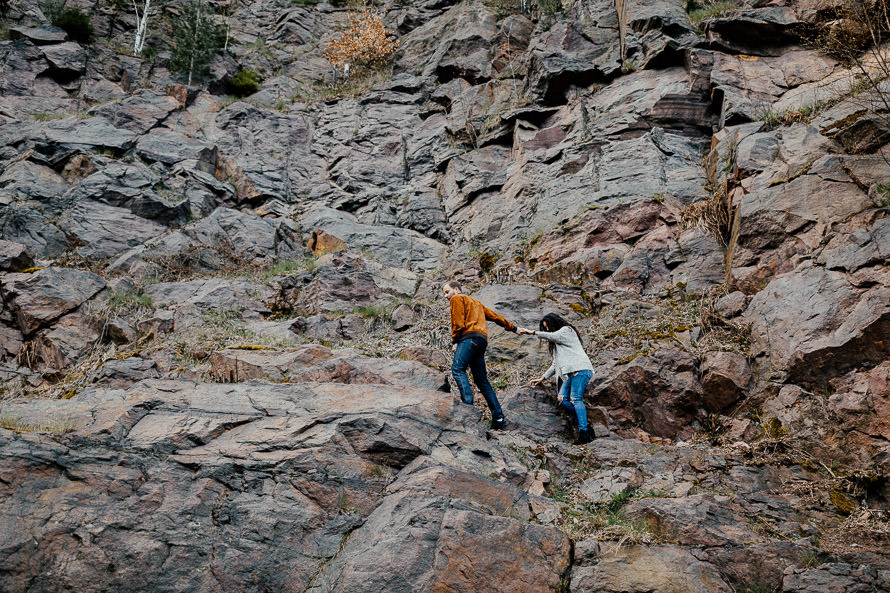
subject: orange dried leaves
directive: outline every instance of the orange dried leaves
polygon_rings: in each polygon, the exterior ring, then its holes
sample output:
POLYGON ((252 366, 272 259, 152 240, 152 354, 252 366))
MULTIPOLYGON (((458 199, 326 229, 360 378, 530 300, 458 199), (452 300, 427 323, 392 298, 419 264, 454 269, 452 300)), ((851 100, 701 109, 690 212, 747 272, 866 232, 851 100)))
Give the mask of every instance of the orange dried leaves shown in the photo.
POLYGON ((382 22, 382 16, 363 7, 360 14, 352 11, 348 12, 349 27, 328 43, 323 53, 332 65, 342 68, 347 64, 360 67, 375 67, 383 65, 392 57, 398 46, 398 41, 392 37, 382 22))

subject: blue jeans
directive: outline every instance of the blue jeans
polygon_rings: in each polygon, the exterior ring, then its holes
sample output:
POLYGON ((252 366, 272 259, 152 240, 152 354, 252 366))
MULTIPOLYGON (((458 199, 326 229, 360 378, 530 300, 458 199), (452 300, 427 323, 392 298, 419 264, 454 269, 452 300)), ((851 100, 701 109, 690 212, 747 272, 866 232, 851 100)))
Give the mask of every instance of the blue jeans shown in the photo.
POLYGON ((473 404, 473 395, 466 371, 469 366, 472 373, 474 381, 492 413, 493 420, 503 419, 503 414, 500 404, 488 379, 484 356, 487 345, 487 339, 478 336, 474 336, 463 339, 459 342, 454 353, 452 368, 452 375, 459 389, 461 400, 467 404, 473 404))
POLYGON ((586 408, 583 399, 583 395, 588 383, 592 378, 592 372, 588 370, 582 370, 568 375, 560 388, 559 393, 563 398, 561 404, 576 415, 578 422, 579 430, 588 430, 588 425, 586 408))

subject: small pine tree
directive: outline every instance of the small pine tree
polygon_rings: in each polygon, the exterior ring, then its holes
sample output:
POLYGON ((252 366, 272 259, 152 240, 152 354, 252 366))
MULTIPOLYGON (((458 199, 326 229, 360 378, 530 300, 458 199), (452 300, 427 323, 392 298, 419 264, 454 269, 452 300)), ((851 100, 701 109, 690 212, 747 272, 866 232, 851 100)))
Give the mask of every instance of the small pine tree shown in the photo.
POLYGON ((170 19, 173 35, 170 59, 170 72, 187 74, 187 84, 191 85, 193 80, 205 77, 209 71, 208 64, 213 55, 222 47, 225 35, 223 30, 211 20, 203 0, 189 0, 180 6, 181 14, 170 19))

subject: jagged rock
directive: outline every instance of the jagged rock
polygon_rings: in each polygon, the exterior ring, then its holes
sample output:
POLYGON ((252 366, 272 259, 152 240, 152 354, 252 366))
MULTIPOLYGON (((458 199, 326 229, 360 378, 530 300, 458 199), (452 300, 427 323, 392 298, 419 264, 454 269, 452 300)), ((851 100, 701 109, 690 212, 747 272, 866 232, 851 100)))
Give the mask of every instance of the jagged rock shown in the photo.
POLYGON ((775 55, 781 52, 781 48, 799 40, 796 29, 804 24, 797 17, 794 8, 785 6, 770 6, 731 11, 729 15, 710 19, 705 22, 705 34, 713 45, 729 52, 753 55, 775 55))
POLYGON ((152 336, 157 339, 162 335, 173 331, 175 327, 175 312, 170 309, 159 309, 137 323, 137 328, 140 334, 147 336, 152 336))
POLYGON ((457 4, 441 16, 416 29, 401 39, 396 61, 401 71, 421 73, 425 77, 435 76, 443 83, 459 77, 478 83, 493 77, 495 73, 490 54, 497 31, 496 24, 497 19, 487 6, 481 3, 457 4))
MULTIPOLYGON (((136 163, 112 162, 98 171, 91 173, 74 186, 68 195, 70 199, 77 201, 90 200, 102 201, 114 206, 130 210, 135 216, 157 222, 166 226, 178 226, 186 222, 190 214, 190 199, 176 203, 155 193, 152 188, 162 183, 156 175, 146 166, 136 163)), ((191 198, 184 190, 186 198, 191 198)))
MULTIPOLYGON (((3 531, 3 558, 8 586, 40 582, 40 588, 101 586, 118 591, 219 587, 232 591, 252 590, 259 581, 278 589, 309 587, 320 566, 338 554, 347 535, 361 525, 380 500, 387 477, 374 475, 373 467, 400 468, 428 449, 450 416, 451 396, 420 390, 329 384, 224 386, 172 381, 143 381, 127 391, 84 389, 71 399, 52 402, 56 414, 65 415, 77 428, 71 438, 89 441, 90 453, 55 442, 64 435, 19 434, 0 429, 0 447, 4 460, 0 516, 14 512, 23 530, 3 531), (211 571, 194 571, 194 565, 208 560, 212 550, 218 556, 211 571), (171 536, 185 545, 180 552, 168 555, 165 540, 171 536), (92 518, 89 524, 63 510, 74 504, 92 518), (92 476, 75 487, 66 476, 92 476), (60 517, 51 529, 44 520, 47 513, 60 517), (69 545, 75 532, 84 536, 78 545, 69 545), (250 452, 261 441, 265 452, 250 452), (27 500, 14 495, 30 492, 27 500), (82 572, 84 560, 92 567, 82 572)), ((504 519, 527 537, 534 537, 543 558, 535 565, 534 578, 551 579, 542 567, 555 566, 555 578, 567 564, 568 540, 552 528, 527 527, 519 521, 504 519), (550 540, 560 544, 554 548, 539 547, 550 540)), ((493 493, 506 492, 521 511, 526 493, 475 477, 480 503, 493 493)), ((9 411, 27 422, 47 422, 47 413, 40 400, 27 400, 9 411)), ((506 516, 512 505, 499 498, 492 510, 506 516)), ((372 538, 351 537, 348 542, 373 542, 372 538)), ((355 585, 371 591, 368 581, 352 581, 355 585)), ((403 532, 369 530, 376 536, 403 532)), ((412 568, 400 556, 396 567, 412 568)), ((444 475, 439 488, 455 482, 444 475)), ((409 498, 423 506, 423 498, 415 495, 409 498)), ((433 543, 422 554, 435 553, 433 543)))
POLYGON ((365 357, 352 350, 332 351, 322 346, 310 345, 291 350, 236 348, 214 352, 210 359, 213 377, 222 382, 241 382, 255 378, 261 378, 276 382, 330 382, 356 384, 374 384, 406 386, 434 390, 441 389, 444 383, 443 375, 421 364, 402 360, 365 357))
POLYGON ((387 591, 432 587, 447 591, 473 590, 512 591, 519 582, 526 591, 551 591, 558 585, 562 574, 569 564, 569 539, 555 528, 524 522, 529 513, 528 505, 523 499, 528 495, 512 485, 495 483, 466 472, 421 464, 405 473, 389 490, 390 494, 357 532, 352 535, 337 558, 323 570, 309 592, 387 591), (407 528, 417 535, 413 539, 401 537, 407 528), (492 571, 499 573, 502 578, 491 578, 492 571))
MULTIPOLYGON (((180 102, 175 98, 167 94, 162 94, 150 89, 141 89, 125 97, 120 103, 103 106, 96 110, 97 115, 102 115, 113 125, 117 128, 129 130, 138 134, 145 134, 162 122, 172 113, 180 108, 180 102)), ((144 150, 150 150, 160 144, 157 138, 153 138, 153 142, 142 145, 144 150)))
POLYGON ((600 22, 593 26, 585 26, 574 20, 562 20, 557 22, 537 39, 533 41, 532 62, 530 69, 530 85, 545 103, 557 104, 566 102, 565 93, 570 86, 584 86, 615 75, 621 69, 620 49, 614 34, 618 27, 617 14, 612 22, 600 22))
POLYGON ((82 95, 84 99, 92 103, 108 103, 122 100, 126 98, 127 94, 121 86, 104 78, 100 78, 96 80, 92 80, 82 88, 82 95))
POLYGON ((248 279, 211 278, 204 280, 197 280, 181 282, 162 282, 149 285, 144 288, 144 294, 152 299, 154 306, 163 306, 188 303, 195 305, 200 311, 214 311, 223 315, 226 311, 265 310, 264 301, 272 297, 272 289, 258 282, 248 279))
POLYGON ((805 540, 800 542, 767 542, 745 546, 716 549, 709 555, 713 564, 720 567, 721 572, 727 582, 738 590, 756 583, 763 587, 771 588, 776 591, 780 590, 783 578, 783 572, 787 567, 800 563, 801 559, 817 555, 818 551, 812 547, 805 540))
POLYGON ((825 265, 826 269, 843 271, 849 273, 855 272, 865 267, 880 265, 886 263, 887 255, 890 251, 890 218, 881 218, 874 223, 858 230, 848 236, 841 235, 830 241, 817 260, 825 265))
POLYGON ((726 279, 724 250, 722 245, 711 230, 700 227, 684 230, 677 238, 677 251, 669 252, 665 257, 665 263, 671 271, 670 285, 683 284, 688 293, 697 294, 708 294, 710 289, 722 283, 726 279))
POLYGON ((17 272, 33 266, 34 262, 32 256, 24 245, 17 243, 0 239, 0 271, 7 272, 17 272))
POLYGON ((599 404, 607 408, 610 429, 625 426, 640 426, 647 432, 656 436, 671 437, 690 433, 688 424, 694 416, 694 411, 702 397, 702 389, 693 372, 695 360, 678 350, 659 351, 655 356, 637 356, 625 365, 619 365, 608 373, 603 381, 590 390, 591 397, 599 404))
POLYGON ((747 293, 756 292, 757 283, 793 269, 800 261, 799 256, 806 253, 818 244, 826 230, 830 225, 866 208, 872 203, 869 197, 851 178, 866 178, 874 174, 867 170, 872 166, 866 161, 826 155, 809 165, 802 164, 796 173, 789 173, 789 178, 776 180, 755 189, 743 195, 739 206, 741 219, 738 245, 733 262, 733 274, 747 293), (810 195, 809 206, 805 207, 793 196, 810 195))
POLYGON ((31 369, 40 369, 61 370, 74 364, 84 356, 89 354, 98 342, 100 335, 91 322, 78 312, 66 315, 54 322, 52 328, 37 333, 32 340, 24 344, 19 358, 31 369))
POLYGON ((65 251, 70 245, 69 241, 62 231, 52 223, 47 215, 41 213, 39 209, 30 204, 21 202, 14 202, 4 208, 0 209, 0 233, 6 240, 20 243, 26 246, 29 251, 39 258, 46 257, 54 257, 65 251))
POLYGON ((399 351, 398 356, 406 360, 413 360, 421 363, 427 366, 438 370, 443 371, 450 367, 450 363, 444 354, 436 350, 425 348, 415 347, 413 348, 406 348, 399 351))
MULTIPOLYGON (((806 85, 822 86, 835 69, 836 61, 813 50, 793 50, 776 57, 758 57, 750 60, 748 52, 738 55, 719 53, 713 54, 713 66, 710 71, 711 82, 722 97, 719 116, 721 126, 730 126, 751 121, 757 121, 775 104, 780 111, 788 107, 784 98, 786 94, 790 99, 798 101, 812 97, 806 85)), ((815 96, 810 101, 816 101, 821 97, 815 96)))
POLYGON ((45 268, 31 273, 17 273, 7 274, 0 279, 0 295, 6 303, 14 312, 19 328, 27 335, 73 310, 105 287, 105 283, 102 278, 90 272, 65 268, 45 268))
MULTIPOLYGON (((140 262, 165 262, 179 269, 208 270, 223 270, 235 267, 253 266, 300 255, 304 252, 288 219, 264 219, 239 211, 219 207, 208 216, 177 230, 169 232, 124 253, 109 265, 109 269, 129 271, 139 268, 140 262)), ((156 276, 159 270, 153 270, 156 276)))
POLYGON ((326 233, 320 230, 313 231, 307 243, 307 248, 314 254, 318 256, 347 249, 347 244, 337 237, 326 233))
POLYGON ((439 266, 445 250, 443 245, 416 232, 394 227, 365 225, 358 222, 352 215, 327 208, 314 208, 300 219, 300 226, 307 231, 321 230, 339 237, 353 250, 367 250, 388 266, 412 268, 423 270, 433 269, 439 266))
POLYGON ((715 411, 723 410, 743 397, 746 389, 752 378, 751 370, 746 356, 733 352, 710 352, 705 354, 700 367, 702 388, 704 393, 703 403, 708 410, 715 411))
POLYGON ((137 337, 135 332, 131 326, 126 320, 119 317, 116 317, 109 320, 105 325, 105 330, 110 339, 117 344, 124 344, 133 342, 137 337))
MULTIPOLYGON (((545 439, 554 435, 563 434, 571 434, 571 425, 577 421, 573 418, 568 418, 561 406, 557 404, 555 389, 534 389, 521 388, 502 391, 498 390, 498 396, 506 416, 513 422, 520 424, 523 428, 523 434, 531 438, 545 439)), ((457 392, 456 385, 454 389, 457 392)))
POLYGON ((866 565, 854 566, 841 562, 834 562, 810 568, 791 566, 785 569, 782 585, 782 593, 814 593, 828 591, 843 593, 850 593, 872 591, 886 591, 886 580, 882 579, 875 569, 866 565))
POLYGON ((291 332, 300 335, 305 335, 314 339, 331 341, 352 340, 367 333, 367 321, 359 315, 350 314, 332 319, 328 319, 323 315, 319 314, 306 317, 296 317, 290 327, 291 332))
MULTIPOLYGON (((208 136, 218 148, 220 154, 232 160, 241 175, 245 175, 249 180, 250 187, 238 191, 241 199, 254 199, 275 198, 291 200, 295 196, 308 193, 318 184, 317 180, 324 175, 324 162, 310 150, 310 143, 314 137, 310 126, 311 120, 307 113, 295 113, 287 114, 272 110, 264 110, 242 102, 238 102, 221 111, 214 100, 212 106, 204 101, 202 96, 190 110, 210 108, 207 117, 213 117, 208 130, 208 136)), ((387 171, 391 166, 391 158, 387 157, 387 171)))
POLYGON ((119 389, 125 388, 141 380, 158 378, 159 374, 157 370, 155 361, 136 357, 108 360, 90 376, 90 380, 95 386, 108 388, 119 389))
POLYGON ((76 252, 86 258, 97 259, 107 259, 160 235, 166 231, 166 227, 135 215, 127 210, 90 200, 84 200, 78 202, 60 218, 58 223, 82 244, 76 248, 76 252))
POLYGON ((54 77, 62 81, 66 81, 82 74, 86 68, 87 53, 78 43, 70 42, 42 47, 42 50, 44 55, 51 67, 51 72, 54 77))
POLYGON ((136 143, 136 150, 139 155, 150 162, 158 162, 171 165, 188 160, 195 160, 205 166, 208 172, 214 172, 217 163, 216 149, 208 147, 203 143, 195 140, 177 132, 162 128, 152 130, 146 134, 139 137, 136 143))
POLYGON ((646 593, 652 591, 682 590, 691 593, 730 593, 733 589, 727 585, 714 566, 699 560, 689 551, 675 545, 646 546, 637 545, 625 545, 600 554, 588 565, 572 567, 572 589, 579 591, 594 591, 598 593, 646 593))
POLYGON ((68 190, 68 185, 63 178, 50 168, 27 160, 18 162, 7 168, 0 177, 0 186, 11 195, 23 200, 33 200, 46 203, 50 212, 59 207, 53 202, 58 202, 60 197, 68 190))
POLYGON ((21 332, 16 329, 0 324, 0 360, 6 361, 17 357, 24 342, 24 338, 21 332))
POLYGON ((412 327, 417 321, 416 315, 413 309, 406 305, 400 305, 393 310, 391 317, 392 324, 395 331, 403 331, 412 327))
POLYGON ((65 95, 63 91, 49 80, 49 84, 44 84, 38 79, 49 67, 40 48, 27 40, 20 40, 0 46, 0 55, 2 66, 0 70, 0 88, 4 88, 4 95, 10 95, 29 96, 33 94, 38 94, 59 97, 65 95), (40 93, 35 93, 35 89, 42 87, 40 93))

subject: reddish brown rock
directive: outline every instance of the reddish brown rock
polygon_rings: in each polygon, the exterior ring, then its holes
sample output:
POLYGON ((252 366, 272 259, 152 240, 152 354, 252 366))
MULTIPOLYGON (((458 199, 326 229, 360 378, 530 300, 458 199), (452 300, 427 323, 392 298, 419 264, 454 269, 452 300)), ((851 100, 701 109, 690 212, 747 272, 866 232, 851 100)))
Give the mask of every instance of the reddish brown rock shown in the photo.
POLYGON ((706 408, 711 411, 720 411, 738 401, 744 394, 752 378, 752 373, 747 359, 744 355, 733 352, 710 352, 705 354, 700 368, 703 393, 703 402, 706 408))
POLYGON ((320 230, 314 230, 306 246, 314 255, 323 255, 327 253, 332 253, 347 249, 346 243, 337 237, 320 230))

